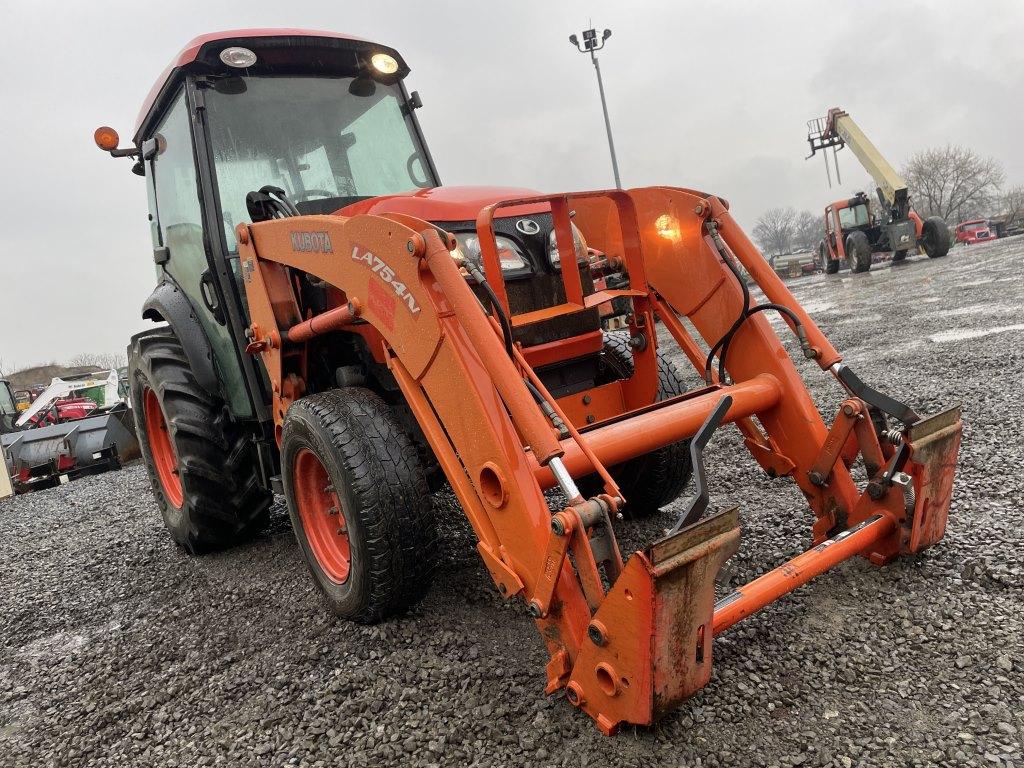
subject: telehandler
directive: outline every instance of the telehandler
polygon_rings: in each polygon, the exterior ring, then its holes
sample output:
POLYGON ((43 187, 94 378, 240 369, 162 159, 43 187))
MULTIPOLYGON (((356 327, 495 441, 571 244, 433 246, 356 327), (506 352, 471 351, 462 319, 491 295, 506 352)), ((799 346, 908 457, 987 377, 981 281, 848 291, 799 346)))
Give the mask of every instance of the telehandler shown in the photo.
POLYGON ((724 199, 703 192, 665 187, 545 195, 501 188, 442 187, 415 116, 421 100, 403 85, 410 68, 394 48, 336 34, 288 29, 205 34, 189 43, 156 83, 142 109, 131 147, 120 148, 113 129, 97 129, 96 143, 115 156, 130 157, 147 182, 158 285, 143 306, 143 316, 166 324, 132 337, 129 350, 132 403, 157 505, 174 540, 193 553, 237 544, 265 526, 273 492, 283 493, 311 578, 335 614, 372 623, 407 609, 426 593, 435 566, 437 535, 429 493, 446 480, 476 533, 478 552, 502 596, 522 598, 548 650, 547 693, 560 691, 610 735, 623 723, 650 724, 709 682, 713 636, 843 560, 860 554, 878 565, 936 544, 944 534, 961 429, 959 407, 926 418, 858 379, 736 224, 724 199), (740 543, 737 510, 711 513, 702 452, 717 426, 735 423, 754 459, 768 475, 795 481, 811 506, 813 548, 715 602, 715 574, 740 543), (825 425, 765 312, 782 313, 804 356, 834 377, 847 394, 832 426, 825 425), (651 514, 679 497, 691 476, 695 490, 662 538, 624 557, 615 538, 619 520, 651 514), (658 348, 656 316, 695 368, 687 377, 658 348), (614 303, 626 307, 623 330, 603 333, 600 314, 614 303), (740 276, 741 264, 768 299, 759 305, 740 276), (859 454, 866 474, 858 486, 850 469, 859 454))
POLYGON ((805 160, 822 150, 830 186, 831 182, 827 149, 832 148, 837 180, 841 183, 837 155, 838 150, 848 146, 876 183, 876 193, 882 212, 879 217, 873 214, 867 195, 862 192, 849 199, 835 201, 826 207, 824 219, 824 236, 818 247, 818 262, 827 274, 835 274, 844 263, 855 273, 869 271, 873 262, 873 253, 890 251, 894 262, 903 261, 911 250, 919 250, 931 258, 939 258, 947 254, 951 246, 950 230, 942 218, 933 216, 923 219, 912 209, 907 183, 878 150, 848 113, 838 108, 831 108, 825 117, 808 120, 808 143, 812 152, 805 160))

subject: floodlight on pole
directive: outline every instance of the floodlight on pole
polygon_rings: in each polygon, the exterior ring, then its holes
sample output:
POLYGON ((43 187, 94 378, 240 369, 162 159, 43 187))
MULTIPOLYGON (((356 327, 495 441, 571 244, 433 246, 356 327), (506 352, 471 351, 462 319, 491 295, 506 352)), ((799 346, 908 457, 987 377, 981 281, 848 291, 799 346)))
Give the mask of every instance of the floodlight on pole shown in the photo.
POLYGON ((605 29, 599 40, 596 30, 592 28, 582 32, 582 44, 576 34, 570 35, 569 40, 581 53, 589 53, 595 68, 609 147, 616 188, 622 188, 614 145, 601 73, 596 51, 601 50, 612 33, 610 29, 605 29))

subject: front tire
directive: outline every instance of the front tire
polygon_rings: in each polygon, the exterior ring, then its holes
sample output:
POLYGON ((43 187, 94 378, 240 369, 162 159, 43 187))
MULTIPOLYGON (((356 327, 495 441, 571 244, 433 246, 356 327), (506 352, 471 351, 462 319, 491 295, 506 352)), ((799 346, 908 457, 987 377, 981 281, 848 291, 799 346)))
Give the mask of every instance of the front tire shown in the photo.
POLYGON ((928 258, 939 258, 948 254, 951 244, 949 229, 940 217, 933 216, 925 219, 922 226, 921 244, 928 258))
POLYGON ((437 543, 431 498, 416 446, 386 403, 372 391, 354 386, 310 395, 293 403, 285 415, 282 437, 282 481, 295 534, 315 584, 334 614, 361 623, 375 623, 408 609, 426 594, 435 568, 437 543))
POLYGON ((861 273, 870 270, 872 253, 870 244, 866 234, 861 231, 854 231, 847 236, 845 243, 847 258, 852 273, 861 273))
POLYGON ((191 554, 226 548, 246 540, 266 527, 272 495, 260 485, 250 434, 233 422, 225 404, 198 385, 181 344, 171 328, 163 328, 133 339, 129 375, 136 432, 155 498, 165 524, 173 540, 191 554))

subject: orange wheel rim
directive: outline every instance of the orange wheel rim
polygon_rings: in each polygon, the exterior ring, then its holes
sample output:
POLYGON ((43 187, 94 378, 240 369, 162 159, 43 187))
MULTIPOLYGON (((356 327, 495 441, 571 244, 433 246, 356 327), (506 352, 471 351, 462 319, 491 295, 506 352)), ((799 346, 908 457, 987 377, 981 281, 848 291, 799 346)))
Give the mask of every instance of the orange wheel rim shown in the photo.
POLYGON ((334 583, 341 584, 348 579, 351 565, 351 551, 346 519, 336 491, 323 464, 313 451, 302 448, 293 459, 293 479, 297 510, 307 542, 318 564, 327 577, 334 583))
POLYGON ((169 504, 176 508, 181 508, 183 501, 183 493, 177 458, 157 394, 150 388, 146 388, 143 399, 143 408, 147 435, 155 469, 165 496, 169 504))

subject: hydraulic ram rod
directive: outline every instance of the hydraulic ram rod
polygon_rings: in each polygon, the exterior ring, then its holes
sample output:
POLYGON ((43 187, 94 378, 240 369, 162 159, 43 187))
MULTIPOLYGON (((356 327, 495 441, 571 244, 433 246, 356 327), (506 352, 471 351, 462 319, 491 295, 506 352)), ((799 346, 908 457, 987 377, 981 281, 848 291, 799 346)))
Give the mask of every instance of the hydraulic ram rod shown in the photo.
POLYGON ((892 532, 895 524, 892 518, 884 514, 879 514, 827 540, 731 593, 716 603, 713 622, 713 634, 718 635, 734 624, 809 581, 839 563, 861 553, 892 532))
MULTIPOLYGON (((614 466, 626 460, 649 452, 694 435, 724 395, 732 396, 733 402, 722 422, 729 423, 768 410, 778 402, 781 392, 777 380, 771 375, 764 374, 733 385, 717 388, 704 394, 679 402, 659 405, 582 433, 582 438, 604 466, 614 466)), ((575 478, 593 471, 590 462, 578 444, 568 440, 561 443, 565 467, 575 478)), ((543 489, 554 487, 557 482, 548 467, 539 467, 534 472, 543 489)))

